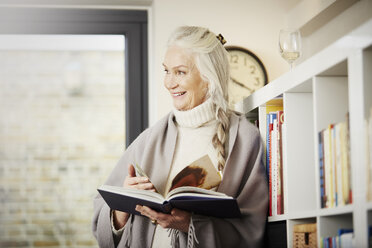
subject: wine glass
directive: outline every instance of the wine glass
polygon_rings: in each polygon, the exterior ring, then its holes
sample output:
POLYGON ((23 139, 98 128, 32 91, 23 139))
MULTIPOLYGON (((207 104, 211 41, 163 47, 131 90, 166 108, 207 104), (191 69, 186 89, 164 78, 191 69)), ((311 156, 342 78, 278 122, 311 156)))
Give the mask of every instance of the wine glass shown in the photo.
POLYGON ((301 53, 301 36, 299 30, 293 29, 282 29, 280 30, 279 39, 279 51, 281 55, 290 65, 291 71, 293 67, 293 62, 300 57, 301 53))

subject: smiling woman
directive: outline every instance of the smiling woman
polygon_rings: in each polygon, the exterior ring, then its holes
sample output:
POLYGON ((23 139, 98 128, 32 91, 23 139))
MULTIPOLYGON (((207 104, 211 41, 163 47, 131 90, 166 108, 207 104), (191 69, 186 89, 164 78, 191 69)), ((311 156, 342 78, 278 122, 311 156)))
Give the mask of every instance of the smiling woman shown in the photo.
MULTIPOLYGON (((207 189, 222 192, 237 199, 243 215, 241 218, 229 219, 211 217, 206 215, 199 215, 179 209, 173 208, 170 214, 158 212, 146 206, 137 205, 135 209, 142 215, 133 215, 110 208, 98 194, 95 200, 95 213, 93 221, 93 230, 101 247, 110 247, 114 244, 119 247, 195 247, 197 243, 199 247, 260 247, 264 231, 267 209, 268 193, 262 156, 263 152, 261 140, 258 130, 245 117, 234 113, 227 108, 227 85, 229 78, 229 65, 227 52, 220 39, 208 29, 200 27, 180 27, 174 31, 168 42, 168 48, 163 61, 165 72, 164 84, 173 99, 173 110, 166 116, 141 134, 128 148, 106 182, 107 185, 119 186, 153 191, 157 189, 158 193, 165 195, 172 186, 173 180, 192 182, 197 187, 203 187, 204 170, 196 170, 192 173, 185 174, 183 178, 177 178, 177 174, 199 158, 207 156, 212 160, 211 171, 220 178, 215 187, 207 189), (133 166, 137 162, 149 178, 137 177, 133 166)), ((121 204, 128 205, 127 201, 121 204)))
POLYGON ((207 82, 203 81, 201 77, 198 69, 195 65, 195 59, 192 53, 186 50, 176 46, 173 46, 168 49, 166 53, 163 65, 166 73, 164 80, 164 84, 170 93, 173 99, 173 105, 178 110, 189 110, 199 105, 206 100, 207 96, 208 86, 207 82))

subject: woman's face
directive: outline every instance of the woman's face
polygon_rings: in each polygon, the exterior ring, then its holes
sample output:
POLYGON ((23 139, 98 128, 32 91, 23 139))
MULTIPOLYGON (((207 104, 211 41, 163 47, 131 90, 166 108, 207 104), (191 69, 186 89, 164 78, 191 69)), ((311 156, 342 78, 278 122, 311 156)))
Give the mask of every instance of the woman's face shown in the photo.
POLYGON ((167 52, 166 52, 163 64, 166 74, 165 73, 164 84, 170 93, 173 100, 173 104, 176 109, 182 111, 191 109, 199 105, 205 101, 208 86, 207 82, 203 81, 200 75, 200 73, 195 64, 195 60, 192 54, 185 49, 175 46, 173 46, 168 48, 167 52))

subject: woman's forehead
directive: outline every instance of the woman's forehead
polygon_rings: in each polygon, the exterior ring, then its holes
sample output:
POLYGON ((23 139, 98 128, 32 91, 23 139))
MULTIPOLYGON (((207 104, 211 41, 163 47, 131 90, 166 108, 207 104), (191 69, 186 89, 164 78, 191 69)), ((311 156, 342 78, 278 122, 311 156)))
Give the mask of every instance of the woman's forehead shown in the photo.
POLYGON ((167 67, 177 67, 181 66, 192 67, 194 64, 195 60, 193 54, 188 50, 187 49, 176 46, 172 46, 168 48, 166 53, 164 59, 163 65, 167 67))

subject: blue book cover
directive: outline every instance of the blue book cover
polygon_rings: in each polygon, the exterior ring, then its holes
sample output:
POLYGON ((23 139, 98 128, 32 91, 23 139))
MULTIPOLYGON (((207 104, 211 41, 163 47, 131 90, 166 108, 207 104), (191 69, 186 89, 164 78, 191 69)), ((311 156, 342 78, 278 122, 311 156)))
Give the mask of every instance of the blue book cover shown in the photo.
POLYGON ((267 151, 266 156, 266 167, 268 179, 269 187, 269 216, 272 216, 272 198, 273 200, 272 192, 272 188, 271 181, 272 183, 271 176, 271 147, 270 149, 271 144, 270 139, 271 141, 271 137, 270 133, 272 129, 273 131, 273 125, 274 121, 277 117, 277 116, 276 112, 271 112, 267 114, 268 125, 267 126, 267 132, 266 151, 267 151))
POLYGON ((267 114, 267 118, 266 121, 267 125, 266 136, 266 169, 267 181, 269 184, 269 175, 270 171, 269 164, 269 155, 270 141, 269 137, 270 131, 269 132, 270 122, 270 114, 267 114))
POLYGON ((338 229, 338 236, 340 236, 345 233, 353 233, 353 229, 351 228, 347 229, 343 228, 339 228, 341 229, 338 229))
POLYGON ((186 186, 177 188, 173 190, 165 197, 158 193, 146 190, 143 190, 106 185, 104 185, 97 189, 98 191, 108 205, 113 209, 137 215, 141 214, 135 210, 136 205, 140 205, 147 206, 159 212, 168 213, 174 208, 180 209, 198 214, 222 218, 236 218, 241 217, 241 213, 235 198, 226 195, 222 193, 195 187, 186 186))

